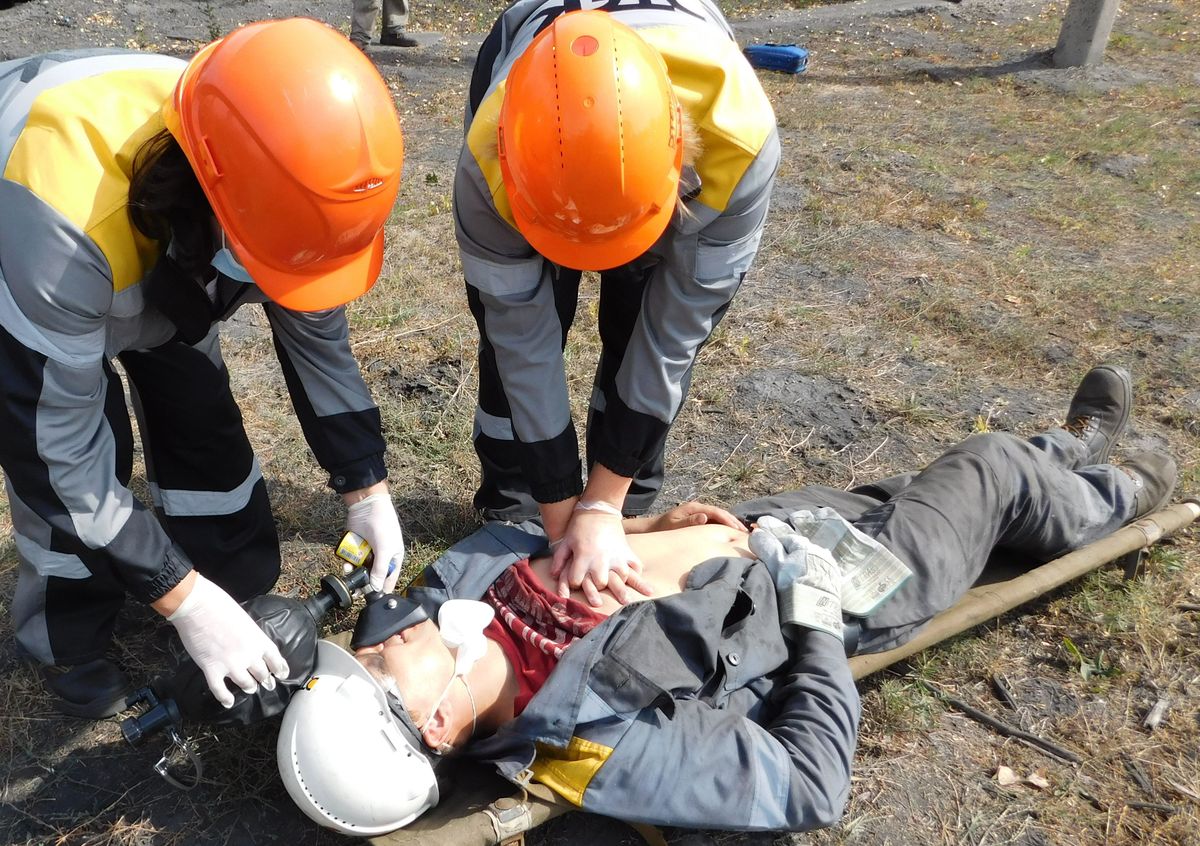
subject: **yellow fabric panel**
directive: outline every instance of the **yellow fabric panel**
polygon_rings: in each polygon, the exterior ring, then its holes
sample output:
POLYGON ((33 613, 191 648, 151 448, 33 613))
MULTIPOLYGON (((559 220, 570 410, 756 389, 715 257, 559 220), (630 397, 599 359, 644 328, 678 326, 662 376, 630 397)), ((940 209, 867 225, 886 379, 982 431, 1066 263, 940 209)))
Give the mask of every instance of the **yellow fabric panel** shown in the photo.
POLYGON ((773 109, 753 70, 741 54, 737 44, 716 30, 710 33, 690 27, 653 27, 637 29, 638 33, 660 53, 668 68, 668 73, 683 108, 692 118, 704 146, 696 167, 702 183, 699 201, 718 211, 724 211, 736 186, 765 143, 775 125, 773 109))
POLYGON ((612 754, 613 748, 573 736, 566 749, 559 749, 540 743, 536 744, 537 754, 530 768, 536 780, 549 787, 575 806, 582 807, 584 793, 592 779, 612 754))
POLYGON ((503 219, 516 229, 516 225, 504 186, 498 153, 497 130, 506 81, 501 81, 484 100, 476 111, 467 135, 467 144, 488 185, 495 209, 503 219))
POLYGON ((40 94, 31 107, 29 116, 5 168, 4 178, 23 185, 91 238, 107 258, 115 291, 120 291, 138 282, 157 259, 160 248, 133 227, 126 210, 134 154, 145 140, 164 128, 159 109, 174 87, 180 72, 164 69, 114 71, 59 85, 40 94))

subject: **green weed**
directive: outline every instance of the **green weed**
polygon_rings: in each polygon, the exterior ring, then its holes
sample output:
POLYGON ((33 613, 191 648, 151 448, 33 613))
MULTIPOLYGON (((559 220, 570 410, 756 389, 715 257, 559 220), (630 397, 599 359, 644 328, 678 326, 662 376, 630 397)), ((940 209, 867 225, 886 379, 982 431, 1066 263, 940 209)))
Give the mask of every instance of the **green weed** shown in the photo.
POLYGON ((1085 682, 1094 677, 1106 677, 1118 674, 1120 670, 1114 665, 1105 662, 1105 650, 1101 649, 1094 659, 1090 659, 1084 656, 1072 640, 1068 637, 1063 637, 1062 642, 1063 649, 1078 666, 1078 672, 1085 682))

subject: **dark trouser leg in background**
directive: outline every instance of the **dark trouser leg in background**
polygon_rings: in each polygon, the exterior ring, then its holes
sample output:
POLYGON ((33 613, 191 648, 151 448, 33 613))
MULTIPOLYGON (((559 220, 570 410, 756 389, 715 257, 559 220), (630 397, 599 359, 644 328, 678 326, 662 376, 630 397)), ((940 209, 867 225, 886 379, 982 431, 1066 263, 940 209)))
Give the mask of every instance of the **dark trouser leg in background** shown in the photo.
MULTIPOLYGON (((510 410, 497 364, 495 353, 488 341, 484 326, 480 325, 478 402, 473 444, 481 465, 481 479, 473 503, 486 520, 509 520, 517 522, 539 516, 538 504, 532 497, 526 474, 522 468, 520 445, 514 439, 510 410)), ((565 347, 567 336, 576 312, 580 272, 560 268, 554 279, 554 295, 561 327, 561 345, 565 347)), ((484 319, 484 312, 476 290, 467 284, 468 302, 478 323, 484 319)), ((569 460, 578 461, 577 452, 569 460)))
POLYGON ((186 552, 196 569, 240 601, 269 591, 278 577, 280 565, 279 545, 264 482, 243 426, 241 412, 233 399, 215 331, 194 347, 179 343, 167 345, 150 352, 126 352, 119 357, 131 380, 155 505, 170 537, 186 552))
MULTIPOLYGON (((602 429, 608 398, 616 395, 616 378, 624 357, 632 332, 640 314, 644 290, 653 268, 644 270, 628 265, 602 273, 598 320, 602 349, 595 376, 587 423, 586 462, 589 468, 593 465, 596 435, 602 429)), ((641 515, 649 511, 663 483, 665 441, 652 458, 637 473, 626 496, 623 510, 626 515, 641 515)))

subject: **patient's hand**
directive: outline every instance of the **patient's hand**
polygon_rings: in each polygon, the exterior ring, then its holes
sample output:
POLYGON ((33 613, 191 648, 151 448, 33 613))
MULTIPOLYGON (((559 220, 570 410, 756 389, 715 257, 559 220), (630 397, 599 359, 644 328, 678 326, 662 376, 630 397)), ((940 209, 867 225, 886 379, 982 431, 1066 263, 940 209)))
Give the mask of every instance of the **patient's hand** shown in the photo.
POLYGON ((723 508, 695 501, 689 501, 678 505, 666 512, 657 516, 638 518, 626 521, 625 529, 627 533, 635 533, 665 531, 684 527, 711 524, 724 525, 742 532, 748 531, 740 520, 723 508))

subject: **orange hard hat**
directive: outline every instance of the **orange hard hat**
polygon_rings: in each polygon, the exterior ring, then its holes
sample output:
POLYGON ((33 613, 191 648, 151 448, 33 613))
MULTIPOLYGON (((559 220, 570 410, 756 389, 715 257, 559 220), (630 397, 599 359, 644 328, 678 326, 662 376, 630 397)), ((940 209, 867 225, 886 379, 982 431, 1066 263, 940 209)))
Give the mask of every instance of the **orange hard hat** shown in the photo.
POLYGON ((676 204, 683 151, 681 110, 661 56, 631 29, 604 12, 591 10, 563 14, 539 34, 513 65, 507 79, 499 118, 498 149, 504 185, 517 227, 539 254, 558 264, 581 270, 603 270, 627 263, 646 251, 666 229, 676 204))
POLYGON ((249 24, 204 47, 188 64, 163 111, 166 126, 183 149, 238 260, 268 297, 289 309, 311 311, 339 306, 366 292, 374 284, 382 264, 383 228, 399 189, 403 155, 402 134, 390 91, 369 59, 334 29, 312 19, 294 18, 249 24))

